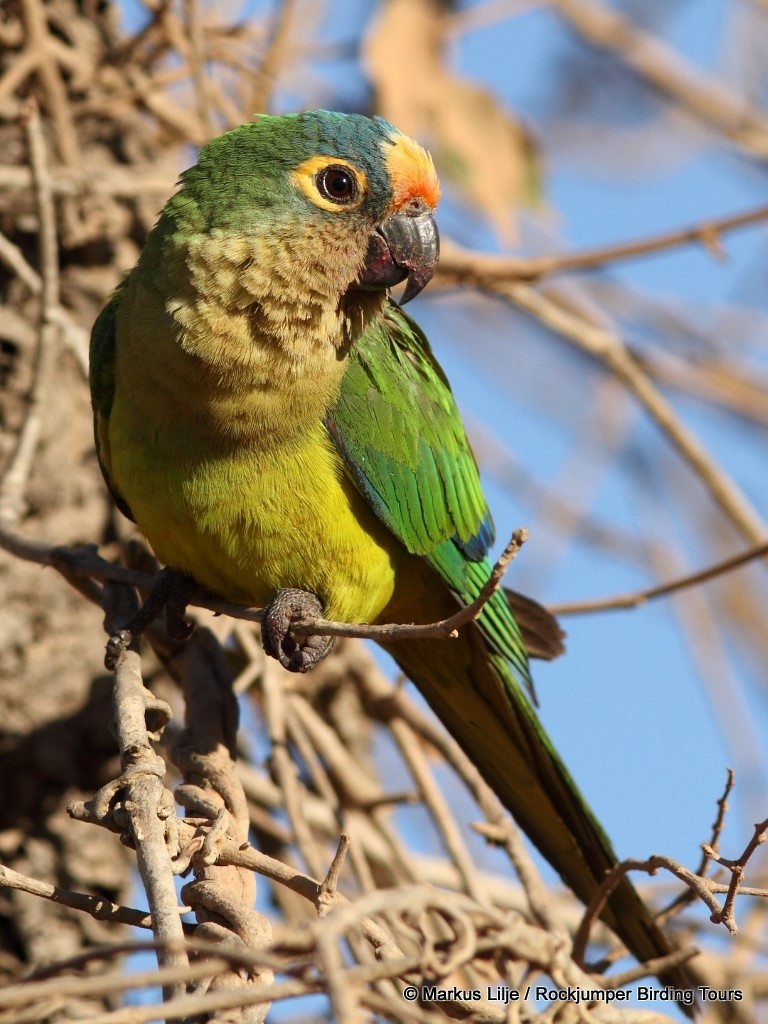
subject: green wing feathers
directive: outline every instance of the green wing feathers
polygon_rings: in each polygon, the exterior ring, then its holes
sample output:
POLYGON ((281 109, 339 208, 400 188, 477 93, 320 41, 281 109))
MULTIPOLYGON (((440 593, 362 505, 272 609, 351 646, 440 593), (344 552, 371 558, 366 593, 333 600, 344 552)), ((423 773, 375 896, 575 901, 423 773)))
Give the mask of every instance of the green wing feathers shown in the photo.
POLYGON ((450 388, 420 329, 396 305, 389 303, 382 317, 372 323, 354 347, 337 404, 328 414, 328 428, 347 457, 347 468, 382 520, 412 553, 428 556, 439 544, 455 536, 459 545, 482 558, 493 539, 493 528, 476 468, 450 388))
MULTIPOLYGON (((368 328, 353 351, 338 400, 325 421, 349 473, 378 516, 411 553, 422 556, 464 605, 477 598, 491 571, 487 552, 494 539, 493 523, 481 488, 478 471, 449 385, 422 332, 400 308, 390 302, 383 316, 368 328)), ((500 591, 486 606, 478 623, 493 649, 511 662, 521 682, 531 685, 525 645, 506 598, 500 591)))

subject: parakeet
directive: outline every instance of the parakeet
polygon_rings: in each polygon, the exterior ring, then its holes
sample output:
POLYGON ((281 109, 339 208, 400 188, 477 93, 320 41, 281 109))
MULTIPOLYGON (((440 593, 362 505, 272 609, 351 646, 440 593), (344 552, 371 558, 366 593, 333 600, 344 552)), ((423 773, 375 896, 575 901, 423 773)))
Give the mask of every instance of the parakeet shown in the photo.
MULTIPOLYGON (((405 301, 427 284, 438 258, 438 237, 433 214, 440 192, 432 161, 420 146, 381 119, 318 110, 282 116, 261 116, 208 143, 161 214, 135 266, 114 293, 94 325, 91 347, 91 384, 99 464, 120 508, 137 522, 162 562, 226 599, 264 607, 285 588, 315 594, 326 618, 354 622, 433 622, 476 598, 491 569, 488 553, 494 532, 474 459, 448 382, 420 329, 388 295, 388 289, 406 279, 405 301)), ((391 644, 389 650, 545 857, 584 902, 617 860, 608 840, 549 740, 525 692, 530 676, 524 640, 505 594, 500 590, 456 641, 425 639, 391 644)), ((602 915, 640 961, 666 954, 671 947, 629 882, 623 880, 602 915)))

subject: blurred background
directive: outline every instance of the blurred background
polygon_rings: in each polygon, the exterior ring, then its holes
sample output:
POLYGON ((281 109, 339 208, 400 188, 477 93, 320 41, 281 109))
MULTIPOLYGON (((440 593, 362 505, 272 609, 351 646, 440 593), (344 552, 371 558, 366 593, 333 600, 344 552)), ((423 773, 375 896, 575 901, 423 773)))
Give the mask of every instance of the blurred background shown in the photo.
MULTIPOLYGON (((423 327, 454 388, 483 476, 501 549, 514 528, 527 524, 531 536, 505 581, 557 611, 567 634, 567 655, 534 668, 542 721, 622 857, 664 854, 695 870, 711 831, 729 767, 736 776, 719 844, 724 857, 737 858, 768 811, 768 594, 764 559, 631 609, 589 608, 591 601, 647 591, 768 542, 768 353, 766 160, 768 156, 768 4, 763 0, 415 0, 212 3, 207 0, 8 0, 0 12, 0 465, 5 467, 0 503, 5 527, 49 544, 92 543, 115 559, 132 531, 110 507, 95 466, 85 375, 89 327, 109 292, 132 265, 175 180, 206 139, 257 114, 315 107, 380 114, 431 149, 444 188, 438 216, 444 247, 441 271, 409 310, 423 327), (55 215, 60 280, 54 299, 58 338, 41 386, 38 325, 46 277, 37 246, 40 221, 23 123, 30 97, 39 105, 55 215), (40 425, 21 489, 13 480, 31 409, 40 425)), ((0 856, 27 874, 123 896, 132 879, 129 858, 113 855, 113 835, 96 835, 92 854, 83 860, 83 825, 67 821, 63 808, 74 790, 93 790, 108 770, 112 741, 97 725, 106 715, 99 612, 55 574, 16 556, 0 553, 0 697, 5 791, 0 856)), ((704 906, 688 908, 684 923, 732 981, 751 992, 743 1020, 768 1019, 764 903, 738 899, 739 940, 709 922, 704 906)), ((52 948, 51 909, 33 897, 5 894, 3 942, 6 974, 104 937, 105 925, 66 918, 52 948)), ((447 855, 427 809, 418 803, 394 805, 388 823, 423 878, 447 855)), ((252 761, 260 771, 270 743, 258 713, 261 664, 253 653, 250 676, 239 676, 252 761)), ((414 785, 391 734, 378 724, 369 768, 397 791, 414 785)), ((436 755, 430 760, 462 831, 478 816, 470 797, 436 755)), ((510 874, 502 856, 471 832, 464 837, 478 873, 510 874)), ((760 849, 747 868, 748 885, 765 886, 768 867, 760 849)), ((681 889, 669 876, 659 879, 654 900, 659 907, 681 889)), ((337 683, 344 694, 345 657, 357 666, 358 644, 344 644, 337 683)), ((364 672, 396 673, 375 649, 364 672)), ((299 752, 295 757, 308 793, 318 789, 299 752)), ((217 626, 230 651, 244 642, 217 626)), ((302 1015, 289 1005, 273 1019, 302 1015)), ((279 849, 293 857, 290 835, 279 849)))

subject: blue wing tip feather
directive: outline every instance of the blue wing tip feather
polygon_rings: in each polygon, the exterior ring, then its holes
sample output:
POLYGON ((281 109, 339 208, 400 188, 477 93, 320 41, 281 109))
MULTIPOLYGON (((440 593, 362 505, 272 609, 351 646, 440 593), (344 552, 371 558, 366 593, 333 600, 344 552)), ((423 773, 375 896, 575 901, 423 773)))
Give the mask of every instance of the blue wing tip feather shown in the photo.
POLYGON ((471 561, 479 562, 485 558, 495 538, 495 532, 492 520, 487 512, 477 532, 465 542, 454 536, 454 542, 471 561))

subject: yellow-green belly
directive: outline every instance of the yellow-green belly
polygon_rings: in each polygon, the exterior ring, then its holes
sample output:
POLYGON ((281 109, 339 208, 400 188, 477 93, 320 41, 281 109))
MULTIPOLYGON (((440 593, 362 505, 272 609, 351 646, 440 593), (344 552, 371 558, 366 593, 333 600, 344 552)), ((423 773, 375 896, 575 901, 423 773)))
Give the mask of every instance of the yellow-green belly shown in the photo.
POLYGON ((297 587, 319 595, 326 617, 347 621, 373 621, 389 602, 393 592, 396 562, 406 552, 372 512, 343 471, 341 459, 320 426, 314 433, 267 451, 239 446, 216 454, 198 438, 184 437, 183 427, 171 437, 138 437, 122 419, 119 400, 113 409, 110 424, 111 476, 161 561, 192 576, 201 584, 231 600, 263 607, 280 587, 297 587), (126 444, 126 432, 134 435, 126 444))

